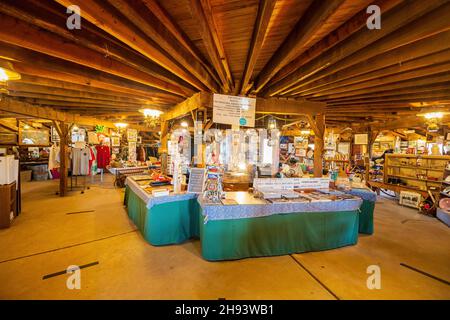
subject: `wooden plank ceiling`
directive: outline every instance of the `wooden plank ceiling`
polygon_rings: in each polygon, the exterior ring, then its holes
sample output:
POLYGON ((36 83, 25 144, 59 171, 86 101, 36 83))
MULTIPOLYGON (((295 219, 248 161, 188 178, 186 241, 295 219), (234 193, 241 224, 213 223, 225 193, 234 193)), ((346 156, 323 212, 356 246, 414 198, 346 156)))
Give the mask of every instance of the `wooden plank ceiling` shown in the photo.
POLYGON ((124 119, 135 124, 144 121, 138 109, 151 108, 169 111, 177 104, 200 91, 327 102, 327 125, 363 123, 379 124, 440 106, 445 110, 450 107, 450 0, 159 0, 20 0, 1 0, 0 5, 0 58, 11 62, 23 79, 6 83, 7 94, 14 99, 67 112, 111 120, 124 119), (381 30, 368 30, 366 7, 376 3, 382 9, 381 30), (66 24, 68 5, 78 5, 81 10, 81 30, 68 30, 66 24))

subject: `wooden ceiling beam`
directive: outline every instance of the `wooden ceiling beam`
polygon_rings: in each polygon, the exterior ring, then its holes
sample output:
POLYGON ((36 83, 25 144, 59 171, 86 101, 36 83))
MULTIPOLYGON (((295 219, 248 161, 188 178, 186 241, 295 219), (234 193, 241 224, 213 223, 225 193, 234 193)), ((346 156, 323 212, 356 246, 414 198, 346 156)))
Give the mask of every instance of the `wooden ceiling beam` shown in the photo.
POLYGON ((143 84, 102 72, 67 61, 42 54, 20 47, 10 45, 0 41, 0 57, 11 60, 16 70, 20 73, 36 76, 40 76, 57 80, 84 85, 130 94, 134 94, 147 97, 152 100, 162 100, 175 103, 182 101, 182 97, 143 84))
POLYGON ((82 101, 77 102, 75 101, 53 100, 39 98, 21 97, 9 96, 12 98, 29 103, 35 105, 36 105, 67 108, 75 108, 84 109, 87 114, 91 108, 101 108, 105 111, 114 112, 118 110, 125 111, 137 111, 139 108, 127 105, 112 105, 107 102, 103 103, 88 101, 90 102, 82 101))
POLYGON ((227 93, 231 92, 234 86, 232 75, 222 42, 219 36, 212 12, 211 6, 209 0, 190 0, 191 13, 198 24, 200 33, 205 47, 209 57, 222 83, 223 92, 227 93))
POLYGON ((108 101, 117 102, 122 102, 142 105, 146 104, 148 100, 139 99, 127 97, 119 96, 106 95, 97 93, 64 89, 49 87, 35 85, 29 84, 23 84, 15 82, 8 82, 6 88, 11 92, 20 92, 37 94, 50 95, 69 97, 76 98, 88 99, 108 101))
POLYGON ((302 88, 298 91, 293 92, 294 95, 311 96, 318 96, 323 95, 323 92, 327 92, 349 85, 387 76, 412 70, 444 62, 450 60, 450 32, 446 32, 447 37, 439 37, 440 39, 449 41, 446 45, 447 49, 422 56, 409 60, 403 60, 404 56, 398 55, 394 64, 389 64, 389 58, 384 55, 378 55, 376 60, 383 61, 381 66, 371 59, 364 62, 364 66, 356 65, 321 79, 320 80, 302 88), (371 70, 366 73, 361 70, 367 70, 368 65, 372 65, 371 70), (379 68, 375 66, 380 66, 379 68))
MULTIPOLYGON (((321 97, 319 101, 324 101, 328 103, 343 101, 364 99, 368 99, 382 97, 394 97, 400 95, 421 93, 440 90, 450 90, 450 82, 444 82, 440 84, 434 82, 430 82, 430 84, 423 86, 403 87, 399 89, 387 90, 381 90, 374 93, 368 94, 364 94, 356 95, 350 94, 346 96, 337 98, 328 98, 321 97)), ((447 76, 448 81, 450 81, 450 72, 447 76)))
POLYGON ((155 77, 172 84, 177 85, 181 85, 186 88, 193 89, 190 85, 179 78, 172 73, 123 44, 120 44, 116 41, 112 41, 104 35, 100 34, 99 29, 95 30, 87 26, 88 22, 84 21, 83 30, 68 30, 66 27, 67 13, 49 8, 49 4, 42 1, 27 0, 18 2, 14 0, 5 0, 0 5, 0 11, 6 14, 56 34, 68 40, 96 51, 107 57, 111 57, 134 68, 145 72, 155 77))
POLYGON ((302 17, 264 67, 259 74, 255 82, 255 91, 260 92, 261 90, 274 75, 283 67, 302 53, 301 51, 305 43, 322 27, 325 22, 338 8, 344 1, 340 0, 336 0, 332 1, 314 1, 303 15, 302 17))
POLYGON ((381 95, 377 97, 373 98, 340 100, 341 101, 330 101, 326 103, 331 106, 335 106, 351 104, 355 103, 360 104, 383 103, 387 103, 391 102, 400 101, 404 102, 405 101, 415 102, 435 100, 444 99, 450 98, 450 91, 447 86, 444 90, 440 90, 428 92, 423 92, 406 94, 386 97, 381 95))
MULTIPOLYGON (((0 104, 0 110, 13 113, 27 116, 31 116, 35 118, 52 120, 91 126, 99 125, 103 125, 109 128, 116 128, 112 122, 105 121, 90 117, 86 117, 68 113, 55 110, 54 108, 36 106, 22 101, 7 97, 1 97, 0 104)), ((158 131, 140 126, 135 126, 133 127, 141 131, 158 131)))
POLYGON ((99 104, 117 105, 120 106, 127 106, 137 108, 143 108, 145 105, 141 103, 127 99, 108 100, 87 98, 82 98, 78 97, 68 96, 40 93, 28 92, 14 91, 10 91, 8 95, 10 96, 30 98, 46 100, 52 100, 68 102, 93 103, 92 104, 98 103, 99 104))
POLYGON ((203 83, 204 87, 212 91, 218 91, 218 84, 211 76, 212 71, 205 68, 204 64, 203 64, 182 45, 178 41, 172 34, 142 2, 136 1, 114 0, 108 0, 111 4, 125 16, 131 22, 156 43, 179 63, 183 66, 193 75, 203 83))
POLYGON ((404 2, 390 10, 383 15, 383 28, 371 30, 364 28, 337 46, 323 54, 263 92, 264 95, 287 94, 300 88, 304 85, 327 75, 331 72, 336 72, 350 66, 368 59, 377 55, 381 52, 385 52, 443 31, 449 28, 446 12, 450 8, 448 3, 444 4, 441 0, 431 0, 427 1, 417 0, 413 0, 404 2), (420 22, 414 21, 420 17, 420 22))
POLYGON ((4 14, 0 13, 0 39, 5 42, 69 61, 101 71, 109 73, 169 92, 184 96, 190 95, 190 91, 178 85, 174 85, 161 80, 155 77, 105 56, 93 50, 66 41, 62 38, 58 36, 42 30, 22 21, 4 14), (14 29, 14 33, 9 31, 14 29))
MULTIPOLYGON (((157 0, 140 0, 156 17, 165 27, 178 41, 187 50, 200 62, 204 65, 207 70, 210 71, 212 76, 216 79, 216 73, 212 70, 211 70, 209 65, 207 65, 202 54, 191 40, 183 31, 170 15, 160 4, 157 0)), ((218 79, 215 80, 219 83, 218 79)))
POLYGON ((200 92, 195 94, 191 97, 180 103, 175 106, 170 110, 161 115, 161 121, 167 121, 178 118, 187 114, 199 108, 204 108, 212 106, 212 94, 204 92, 200 92))
MULTIPOLYGON (((163 50, 160 46, 145 35, 145 33, 134 26, 130 22, 115 14, 111 7, 106 3, 95 0, 88 1, 54 0, 66 7, 73 5, 78 5, 82 10, 82 17, 118 39, 166 69, 170 71, 199 90, 205 89, 205 86, 182 66, 171 58, 169 54, 163 50)), ((185 92, 182 96, 189 96, 193 92, 185 92)))
POLYGON ((81 85, 88 85, 92 87, 114 91, 127 94, 135 94, 146 97, 150 101, 155 102, 176 103, 181 98, 158 93, 152 93, 152 90, 147 91, 145 87, 139 84, 117 78, 102 74, 97 74, 97 75, 84 72, 81 70, 74 69, 73 75, 71 73, 58 71, 61 70, 65 70, 65 67, 58 68, 55 66, 57 70, 52 70, 36 65, 17 63, 13 63, 16 71, 22 74, 47 77, 55 80, 64 81, 81 85))
POLYGON ((248 85, 252 76, 255 64, 259 56, 260 51, 262 47, 270 20, 275 6, 276 0, 263 0, 259 2, 258 11, 252 35, 252 39, 250 45, 243 74, 242 79, 239 84, 240 88, 239 90, 240 94, 246 94, 248 90, 248 85))
MULTIPOLYGON (((443 80, 450 67, 450 61, 442 63, 428 66, 399 73, 376 77, 370 80, 368 80, 354 84, 345 86, 331 90, 320 92, 324 95, 334 94, 367 89, 383 86, 384 89, 395 88, 402 88, 402 81, 409 81, 413 83, 414 79, 422 81, 424 77, 435 76, 440 75, 443 80), (392 83, 392 87, 388 85, 392 83)), ((301 97, 303 96, 299 95, 297 96, 301 97)))
MULTIPOLYGON (((313 46, 280 70, 266 85, 269 87, 281 80, 307 63, 320 55, 324 52, 340 43, 362 28, 367 26, 366 25, 368 15, 366 11, 366 7, 341 26, 332 32, 313 46)), ((386 12, 403 1, 404 0, 378 0, 372 4, 379 6, 383 15, 386 12)), ((256 90, 261 91, 261 87, 256 90)))
POLYGON ((88 92, 94 94, 98 94, 117 97, 131 98, 143 100, 148 101, 148 97, 143 96, 134 94, 127 94, 123 92, 114 91, 110 90, 97 88, 86 85, 82 85, 48 78, 36 76, 33 76, 25 74, 21 74, 21 79, 13 82, 9 82, 9 84, 26 85, 32 85, 36 87, 46 87, 64 90, 72 90, 77 91, 88 92))
MULTIPOLYGON (((269 98, 268 99, 262 98, 256 98, 256 113, 261 114, 297 115, 302 115, 309 114, 313 116, 320 113, 324 113, 326 105, 326 103, 321 102, 305 101, 289 99, 269 98)), ((166 121, 181 117, 186 115, 198 108, 213 108, 213 94, 206 92, 201 92, 184 101, 162 115, 162 120, 166 121)))

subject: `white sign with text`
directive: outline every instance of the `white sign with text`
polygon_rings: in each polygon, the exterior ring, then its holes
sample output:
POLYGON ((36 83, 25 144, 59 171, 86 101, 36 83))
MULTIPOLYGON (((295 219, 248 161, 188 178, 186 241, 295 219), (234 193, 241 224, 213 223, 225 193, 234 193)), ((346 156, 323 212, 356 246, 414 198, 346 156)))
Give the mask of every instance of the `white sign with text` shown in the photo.
POLYGON ((254 127, 255 121, 256 99, 252 98, 226 95, 218 94, 214 94, 213 99, 213 122, 238 126, 250 127, 254 127))

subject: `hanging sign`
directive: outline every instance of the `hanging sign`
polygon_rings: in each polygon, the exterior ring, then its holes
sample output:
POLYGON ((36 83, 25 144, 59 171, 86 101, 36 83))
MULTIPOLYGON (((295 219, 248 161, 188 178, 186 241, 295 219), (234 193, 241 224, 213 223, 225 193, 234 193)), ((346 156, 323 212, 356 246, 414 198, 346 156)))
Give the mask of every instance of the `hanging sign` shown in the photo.
POLYGON ((250 127, 254 127, 255 121, 256 99, 252 98, 234 96, 218 94, 213 94, 213 122, 238 126, 250 127))
POLYGON ((204 181, 205 169, 203 168, 190 168, 190 173, 188 187, 187 192, 190 193, 194 193, 201 194, 203 191, 203 185, 204 181))
POLYGON ((259 190, 261 189, 270 190, 281 190, 304 189, 329 189, 329 178, 255 178, 253 182, 253 187, 259 190))

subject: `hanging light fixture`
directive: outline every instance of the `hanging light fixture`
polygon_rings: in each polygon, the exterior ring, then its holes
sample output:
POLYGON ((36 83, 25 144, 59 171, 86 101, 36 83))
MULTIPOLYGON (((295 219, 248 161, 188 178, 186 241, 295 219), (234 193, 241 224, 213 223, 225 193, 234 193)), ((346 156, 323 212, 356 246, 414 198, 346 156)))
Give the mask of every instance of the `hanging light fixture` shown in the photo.
POLYGON ((147 126, 152 128, 156 127, 158 120, 158 119, 163 112, 159 110, 151 109, 145 108, 147 109, 140 109, 139 112, 141 112, 144 116, 144 121, 147 126))
POLYGON ((277 124, 275 119, 274 117, 270 117, 268 120, 268 129, 271 130, 272 130, 277 128, 277 124))
POLYGON ((17 80, 21 79, 21 75, 17 72, 14 70, 13 65, 9 62, 10 61, 0 60, 0 83, 12 80, 17 80))
POLYGON ((114 123, 115 127, 116 125, 118 135, 121 135, 123 130, 129 125, 127 123, 117 122, 119 123, 114 123))

